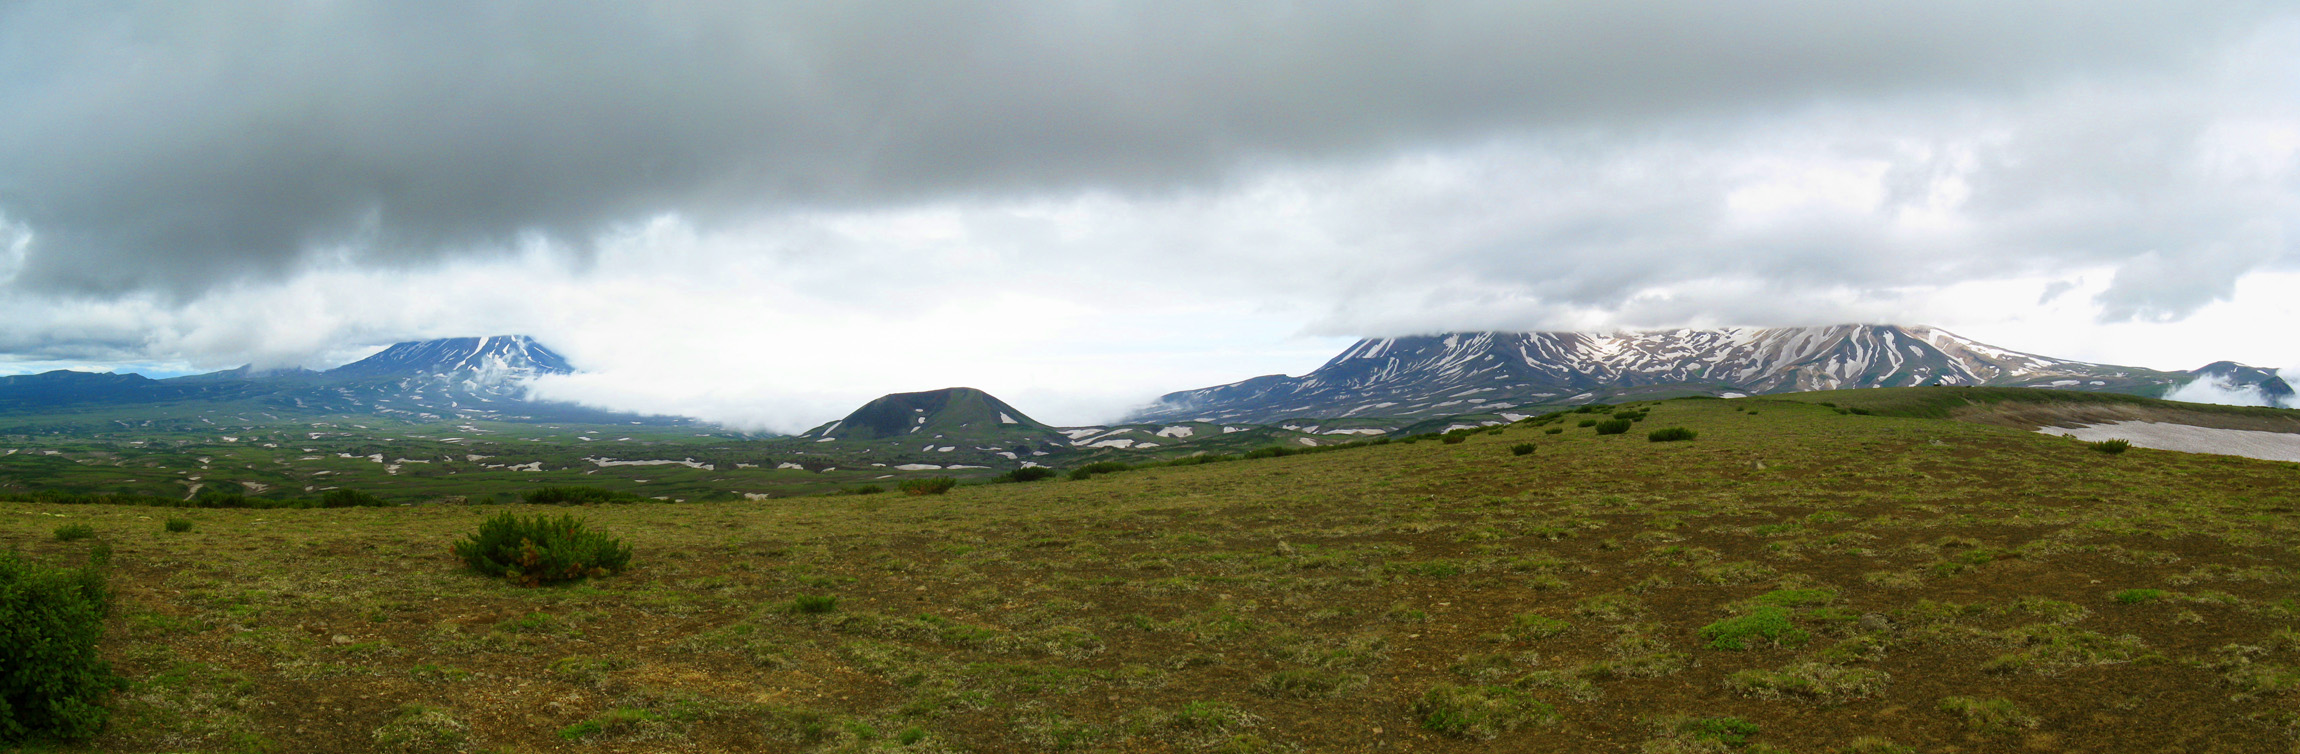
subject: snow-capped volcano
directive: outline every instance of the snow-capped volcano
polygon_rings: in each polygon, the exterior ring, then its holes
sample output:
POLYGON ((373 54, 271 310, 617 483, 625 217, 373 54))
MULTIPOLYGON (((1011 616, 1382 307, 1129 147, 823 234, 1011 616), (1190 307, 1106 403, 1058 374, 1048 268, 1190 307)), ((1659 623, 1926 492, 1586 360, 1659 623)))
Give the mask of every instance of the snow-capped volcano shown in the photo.
POLYGON ((2183 381, 2185 374, 2055 359, 1986 345, 1936 328, 1881 325, 1841 325, 1824 327, 1691 329, 1603 334, 1567 332, 1475 332, 1361 340, 1310 374, 1297 378, 1274 374, 1227 385, 1169 394, 1133 417, 1138 421, 1184 420, 1265 422, 1294 417, 1429 416, 1595 401, 1626 390, 1675 388, 1684 393, 1751 394, 1870 387, 1937 385, 1995 385, 2148 392, 2183 381))
POLYGON ((363 377, 464 376, 482 384, 499 384, 518 381, 544 374, 565 374, 574 372, 573 367, 561 356, 524 335, 452 338, 397 343, 370 357, 327 371, 327 377, 363 377))

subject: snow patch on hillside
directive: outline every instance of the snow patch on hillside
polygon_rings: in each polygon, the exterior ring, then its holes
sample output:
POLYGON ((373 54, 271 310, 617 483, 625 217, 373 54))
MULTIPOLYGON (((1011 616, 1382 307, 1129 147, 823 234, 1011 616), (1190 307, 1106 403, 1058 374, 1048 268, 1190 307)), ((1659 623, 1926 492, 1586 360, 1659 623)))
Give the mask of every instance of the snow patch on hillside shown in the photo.
POLYGON ((2300 462, 2300 434, 2200 427, 2188 425, 2140 421, 2125 421, 2073 428, 2049 427, 2036 430, 2044 434, 2069 437, 2088 442, 2122 439, 2140 447, 2183 452, 2241 456, 2267 460, 2300 462))

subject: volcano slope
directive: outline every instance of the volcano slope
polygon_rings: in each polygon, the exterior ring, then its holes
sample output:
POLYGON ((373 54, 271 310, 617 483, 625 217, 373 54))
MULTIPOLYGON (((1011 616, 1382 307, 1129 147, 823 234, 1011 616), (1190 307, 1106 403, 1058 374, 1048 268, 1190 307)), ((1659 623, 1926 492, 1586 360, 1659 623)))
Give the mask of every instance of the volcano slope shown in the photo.
POLYGON ((1600 436, 1589 412, 1439 440, 1022 484, 963 486, 943 496, 868 495, 714 504, 600 506, 571 511, 636 546, 632 571, 567 587, 528 589, 461 571, 446 546, 493 513, 570 511, 495 505, 305 510, 194 510, 190 532, 163 532, 157 509, 8 504, 0 541, 46 562, 71 563, 108 544, 119 602, 103 651, 129 680, 108 731, 82 747, 105 751, 1510 751, 2289 751, 2300 719, 2300 603, 2294 600, 2300 465, 2144 450, 2107 455, 2076 442, 1983 423, 1856 414, 1800 400, 1676 400, 1626 409, 1630 432, 1600 436), (91 524, 95 540, 54 541, 59 524, 91 524), (1691 441, 1648 442, 1650 430, 1694 429, 1691 441))

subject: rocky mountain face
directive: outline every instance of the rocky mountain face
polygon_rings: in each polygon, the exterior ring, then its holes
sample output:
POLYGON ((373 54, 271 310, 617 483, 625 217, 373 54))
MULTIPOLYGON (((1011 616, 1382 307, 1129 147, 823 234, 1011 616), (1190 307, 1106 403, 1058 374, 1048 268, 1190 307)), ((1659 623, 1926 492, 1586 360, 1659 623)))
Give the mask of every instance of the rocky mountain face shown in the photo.
POLYGON ((1990 385, 2113 391, 2158 395, 2189 377, 2184 373, 2078 362, 1996 348, 1936 328, 1881 325, 1841 325, 1829 327, 1692 329, 1604 334, 1565 332, 1473 332, 1361 340, 1312 373, 1299 377, 1268 375, 1231 384, 1168 394, 1129 420, 1267 423, 1295 418, 1424 417, 1518 409, 1524 412, 1628 397, 1701 394, 1725 396, 1854 388, 1935 385, 1990 385))

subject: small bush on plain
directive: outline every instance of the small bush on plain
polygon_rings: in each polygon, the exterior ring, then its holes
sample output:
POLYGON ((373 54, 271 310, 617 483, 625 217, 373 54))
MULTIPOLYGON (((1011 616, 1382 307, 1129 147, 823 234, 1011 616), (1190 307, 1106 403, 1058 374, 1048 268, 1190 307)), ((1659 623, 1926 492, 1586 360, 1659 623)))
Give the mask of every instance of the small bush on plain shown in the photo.
POLYGON ((1511 446, 1510 451, 1513 455, 1519 456, 1523 456, 1531 454, 1536 451, 1536 446, 1532 443, 1519 443, 1511 446))
POLYGON ((1465 435, 1449 433, 1441 437, 1441 442, 1445 444, 1459 444, 1465 442, 1467 438, 1465 435))
POLYGON ((0 645, 8 648, 0 653, 0 742, 39 738, 80 739, 96 734, 103 726, 109 714, 103 706, 104 693, 122 684, 96 652, 111 601, 99 562, 75 571, 48 567, 11 552, 0 552, 0 645))
POLYGON ((188 532, 192 530, 193 524, 192 520, 181 518, 170 518, 165 521, 164 526, 165 531, 176 533, 188 532))
POLYGON ((1650 431, 1647 438, 1651 442, 1665 442, 1688 441, 1696 438, 1696 432, 1690 429, 1682 427, 1673 427, 1650 431))
POLYGON ((1718 621, 1701 628, 1698 635, 1709 641, 1709 648, 1738 651, 1747 649, 1752 641, 1761 639, 1768 643, 1783 646, 1794 646, 1802 644, 1810 638, 1810 634, 1794 625, 1790 620, 1788 611, 1782 607, 1767 606, 1760 607, 1746 615, 1718 621))
POLYGON ((1597 435, 1617 435, 1627 433, 1632 426, 1632 421, 1624 419, 1614 419, 1598 422, 1594 428, 1597 435))
POLYGON ((523 586, 536 586, 621 572, 627 565, 633 550, 619 539, 586 529, 584 523, 569 515, 554 519, 543 516, 523 518, 506 512, 483 522, 479 530, 452 546, 452 552, 474 571, 504 578, 523 586))
POLYGON ((365 507, 380 507, 390 505, 385 500, 363 491, 351 489, 334 489, 323 494, 319 505, 324 508, 365 507))
POLYGON ((823 595, 797 595, 789 605, 790 612, 802 614, 825 614, 835 610, 839 602, 839 598, 835 596, 823 595))
POLYGON ((1018 468, 1001 475, 1000 479, 1009 482, 1022 483, 1043 480, 1053 478, 1057 473, 1053 470, 1046 467, 1033 467, 1018 468))
POLYGON ((71 541, 94 538, 96 533, 93 527, 87 524, 68 524, 57 527, 53 532, 54 538, 58 541, 71 541))
POLYGON ((2115 601, 2125 604, 2137 604, 2159 600, 2164 597, 2165 593, 2162 589, 2139 588, 2119 591, 2112 596, 2115 601))
POLYGON ((579 486, 552 486, 530 490, 522 496, 522 503, 541 505, 575 505, 605 503, 625 503, 642 501, 641 497, 630 493, 613 491, 595 487, 579 486))
POLYGON ((923 495, 937 495, 944 494, 957 485, 957 480, 950 477, 929 477, 918 479, 904 480, 897 486, 903 493, 916 496, 923 495))
POLYGON ((2122 453, 2129 449, 2131 445, 2129 441, 2122 439, 2111 439, 2089 444, 2092 450, 2112 455, 2122 453))
POLYGON ((1984 733, 1995 734, 2011 733, 2021 729, 2038 727, 2040 720, 2010 700, 1999 698, 1986 700, 1962 696, 1950 696, 1942 699, 1938 706, 1940 710, 1958 715, 1968 727, 1984 733))
POLYGON ((1456 737, 1481 740, 1490 740, 1528 726, 1555 723, 1561 718, 1553 706, 1535 699, 1527 692, 1507 686, 1442 684, 1429 689, 1413 708, 1425 729, 1456 737))

